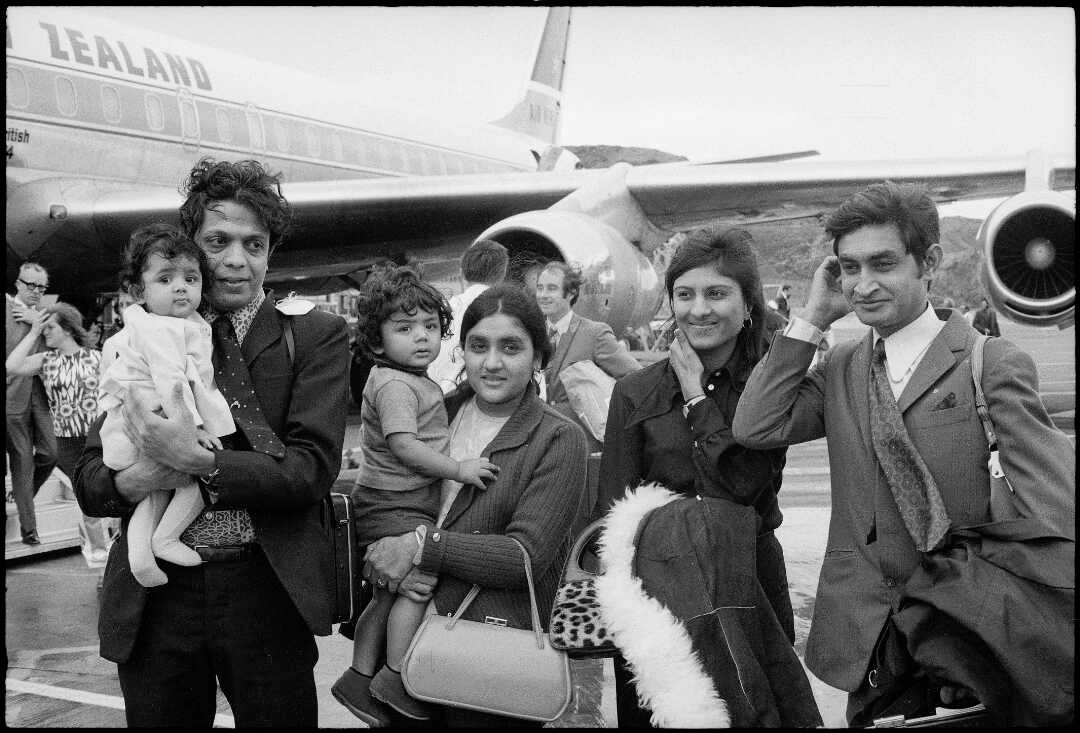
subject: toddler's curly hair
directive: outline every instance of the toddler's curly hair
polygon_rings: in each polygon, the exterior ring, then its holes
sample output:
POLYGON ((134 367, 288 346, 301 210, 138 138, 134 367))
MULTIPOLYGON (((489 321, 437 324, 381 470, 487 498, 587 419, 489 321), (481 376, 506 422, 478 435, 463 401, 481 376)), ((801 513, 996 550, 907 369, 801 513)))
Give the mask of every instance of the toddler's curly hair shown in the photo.
POLYGON ((402 266, 389 269, 384 272, 370 275, 364 284, 357 302, 357 342, 367 357, 376 358, 373 347, 382 347, 381 324, 399 309, 410 316, 420 309, 438 314, 441 339, 451 335, 452 312, 445 296, 431 284, 424 282, 413 268, 402 266))

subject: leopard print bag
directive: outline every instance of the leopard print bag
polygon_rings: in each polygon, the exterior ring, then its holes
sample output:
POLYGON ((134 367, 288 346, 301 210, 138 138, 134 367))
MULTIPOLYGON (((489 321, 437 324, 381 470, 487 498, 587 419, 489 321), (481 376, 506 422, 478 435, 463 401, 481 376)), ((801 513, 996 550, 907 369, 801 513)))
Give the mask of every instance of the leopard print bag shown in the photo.
POLYGON ((595 590, 595 579, 602 571, 596 551, 596 544, 603 526, 602 520, 593 523, 584 529, 577 539, 568 557, 554 600, 549 627, 549 638, 552 646, 573 658, 613 656, 617 650, 607 632, 600 612, 595 590))

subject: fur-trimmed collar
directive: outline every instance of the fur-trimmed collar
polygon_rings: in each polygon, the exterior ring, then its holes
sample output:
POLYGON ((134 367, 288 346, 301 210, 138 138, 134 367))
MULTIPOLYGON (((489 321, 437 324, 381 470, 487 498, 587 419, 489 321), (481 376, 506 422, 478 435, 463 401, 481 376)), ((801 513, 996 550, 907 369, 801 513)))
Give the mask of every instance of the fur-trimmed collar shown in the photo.
POLYGON ((597 597, 607 630, 630 666, 640 703, 651 711, 651 723, 658 727, 707 728, 730 728, 730 720, 725 702, 718 695, 711 679, 693 650, 691 640, 681 622, 661 603, 645 593, 641 580, 633 575, 636 535, 642 519, 650 512, 670 502, 684 497, 657 484, 648 484, 626 492, 625 497, 615 502, 606 517, 600 541, 600 559, 606 571, 596 581, 597 597))

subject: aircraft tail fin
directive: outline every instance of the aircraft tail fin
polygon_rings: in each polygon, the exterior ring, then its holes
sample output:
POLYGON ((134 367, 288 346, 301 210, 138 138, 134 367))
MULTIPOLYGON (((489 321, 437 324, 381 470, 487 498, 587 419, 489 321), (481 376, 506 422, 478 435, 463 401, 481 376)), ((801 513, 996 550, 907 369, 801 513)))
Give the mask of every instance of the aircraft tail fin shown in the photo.
POLYGON ((571 9, 567 7, 550 7, 534 64, 532 74, 523 98, 503 117, 490 123, 529 136, 549 145, 557 145, 559 140, 561 116, 561 96, 570 26, 571 9))

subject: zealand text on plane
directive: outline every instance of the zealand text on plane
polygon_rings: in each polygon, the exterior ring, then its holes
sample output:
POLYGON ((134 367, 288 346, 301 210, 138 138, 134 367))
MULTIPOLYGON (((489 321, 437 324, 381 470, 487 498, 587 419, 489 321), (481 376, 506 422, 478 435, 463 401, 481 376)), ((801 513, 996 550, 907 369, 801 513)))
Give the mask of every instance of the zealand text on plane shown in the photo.
MULTIPOLYGON (((211 79, 203 63, 196 59, 154 50, 148 47, 130 47, 121 41, 107 39, 99 35, 88 37, 79 30, 40 21, 39 26, 47 34, 50 56, 57 61, 74 62, 88 66, 109 69, 135 76, 210 91, 212 87, 211 79)), ((7 37, 7 47, 11 49, 13 44, 9 27, 7 37)))

